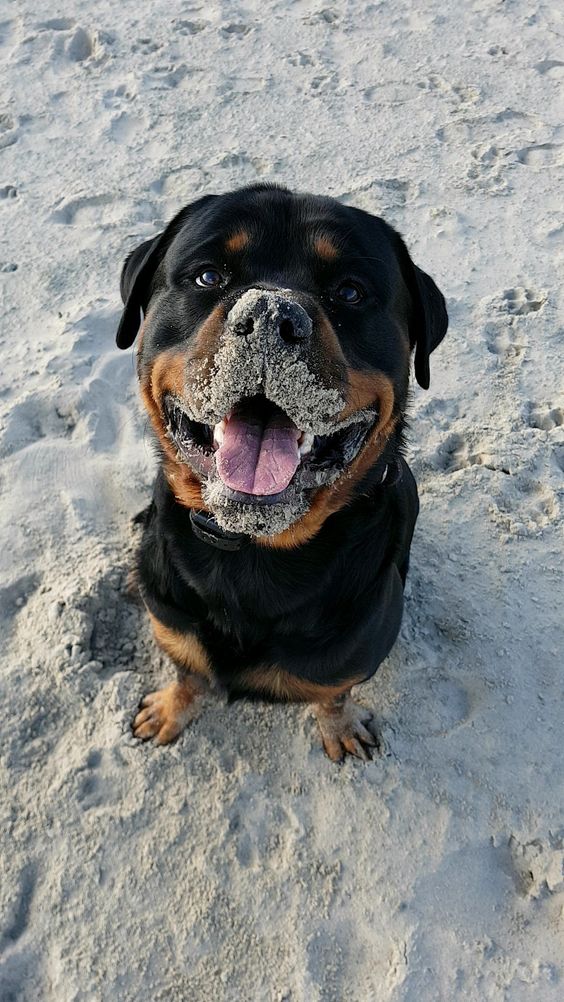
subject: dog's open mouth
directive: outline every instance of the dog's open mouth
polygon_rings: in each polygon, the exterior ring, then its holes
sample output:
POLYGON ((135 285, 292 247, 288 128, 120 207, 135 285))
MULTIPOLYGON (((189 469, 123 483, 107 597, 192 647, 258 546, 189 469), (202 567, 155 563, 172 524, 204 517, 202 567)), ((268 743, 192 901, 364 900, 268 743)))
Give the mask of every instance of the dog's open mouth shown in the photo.
POLYGON ((275 504, 284 501, 290 490, 317 487, 332 481, 349 466, 361 449, 378 416, 376 411, 359 415, 359 421, 353 421, 331 433, 317 435, 310 431, 301 430, 280 407, 260 394, 241 400, 215 427, 192 420, 180 400, 172 395, 165 396, 164 409, 168 435, 178 451, 179 458, 203 476, 217 475, 227 497, 248 504, 275 504))

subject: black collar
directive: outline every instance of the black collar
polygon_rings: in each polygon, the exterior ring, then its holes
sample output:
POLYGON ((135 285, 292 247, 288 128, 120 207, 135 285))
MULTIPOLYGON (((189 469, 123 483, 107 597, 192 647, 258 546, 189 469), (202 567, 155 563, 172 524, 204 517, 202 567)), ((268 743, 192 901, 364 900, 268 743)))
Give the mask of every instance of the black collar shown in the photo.
POLYGON ((227 551, 235 551, 241 549, 249 543, 249 537, 241 533, 235 533, 222 529, 212 515, 204 511, 197 511, 190 509, 190 519, 193 531, 199 539, 220 549, 227 551))

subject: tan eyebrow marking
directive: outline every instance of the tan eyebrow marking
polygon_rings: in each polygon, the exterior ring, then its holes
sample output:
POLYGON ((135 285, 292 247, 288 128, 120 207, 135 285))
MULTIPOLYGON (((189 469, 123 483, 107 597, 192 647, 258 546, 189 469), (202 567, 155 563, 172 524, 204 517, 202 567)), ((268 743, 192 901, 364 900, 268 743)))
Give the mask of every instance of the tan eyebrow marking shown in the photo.
POLYGON ((338 249, 328 235, 319 235, 314 242, 314 250, 321 258, 328 261, 335 260, 339 253, 338 249))
POLYGON ((225 246, 226 251, 231 253, 243 250, 248 244, 250 240, 250 237, 248 232, 244 230, 240 230, 227 239, 225 246))

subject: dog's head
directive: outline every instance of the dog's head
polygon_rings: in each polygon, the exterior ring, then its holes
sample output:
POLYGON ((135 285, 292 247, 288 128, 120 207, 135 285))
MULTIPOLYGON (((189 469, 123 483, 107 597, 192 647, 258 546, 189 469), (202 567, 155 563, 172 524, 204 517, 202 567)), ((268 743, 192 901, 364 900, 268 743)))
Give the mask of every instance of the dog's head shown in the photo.
POLYGON ((426 389, 429 384, 429 355, 445 335, 448 321, 443 298, 432 279, 414 265, 399 235, 380 219, 329 198, 295 194, 278 187, 258 186, 219 196, 206 196, 181 211, 161 234, 138 247, 126 260, 120 281, 124 308, 117 335, 118 346, 127 349, 139 333, 138 368, 143 398, 161 446, 166 476, 178 500, 190 508, 210 511, 222 528, 251 535, 267 545, 295 546, 314 535, 328 516, 349 502, 401 425, 407 394, 410 352, 414 348, 416 380, 426 389))

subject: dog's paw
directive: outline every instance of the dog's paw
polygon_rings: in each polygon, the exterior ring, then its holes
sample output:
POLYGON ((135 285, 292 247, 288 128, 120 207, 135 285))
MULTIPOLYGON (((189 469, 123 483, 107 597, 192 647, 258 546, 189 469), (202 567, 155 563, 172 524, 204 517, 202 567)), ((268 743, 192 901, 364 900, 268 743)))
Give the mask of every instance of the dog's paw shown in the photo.
POLYGON ((132 728, 134 736, 143 740, 153 739, 159 745, 170 743, 179 735, 189 722, 197 716, 200 706, 199 692, 196 687, 180 682, 175 682, 163 689, 147 694, 141 702, 140 709, 133 722, 132 728))
POLYGON ((380 749, 381 743, 372 712, 347 698, 341 705, 315 705, 314 710, 318 723, 325 752, 332 761, 339 762, 348 754, 367 762, 371 760, 372 753, 380 749))

